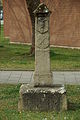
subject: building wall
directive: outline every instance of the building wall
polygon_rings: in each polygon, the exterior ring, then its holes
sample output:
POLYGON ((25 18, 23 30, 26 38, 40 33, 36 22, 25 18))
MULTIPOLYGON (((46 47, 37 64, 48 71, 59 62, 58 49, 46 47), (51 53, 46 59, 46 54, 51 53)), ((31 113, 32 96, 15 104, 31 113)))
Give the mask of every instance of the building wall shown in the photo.
MULTIPOLYGON (((80 47, 80 0, 40 0, 43 2, 47 5, 52 12, 50 20, 50 38, 51 44, 62 46, 80 47)), ((6 0, 5 0, 4 1, 4 19, 5 23, 4 29, 5 33, 9 33, 10 40, 13 42, 20 42, 27 43, 31 42, 31 38, 32 34, 30 17, 28 11, 26 3, 26 0, 7 0, 8 1, 6 4, 6 0), (8 14, 10 18, 9 18, 7 23, 7 19, 6 14, 8 14), (6 5, 9 9, 10 10, 5 11, 6 7, 5 7, 6 5), (8 29, 9 31, 9 32, 7 31, 8 29)))
POLYGON ((4 15, 4 35, 7 37, 9 37, 9 15, 8 4, 7 0, 3 0, 3 9, 4 13, 3 11, 4 15))
POLYGON ((69 46, 80 47, 80 0, 44 0, 44 1, 52 12, 50 22, 50 29, 51 43, 55 44, 53 45, 57 45, 64 46, 62 45, 69 46), (54 4, 51 4, 52 3, 54 4))
POLYGON ((6 30, 9 29, 9 33, 8 35, 10 39, 11 42, 18 42, 22 43, 31 42, 31 23, 29 15, 27 8, 26 1, 24 0, 7 0, 7 4, 6 4, 6 0, 4 0, 4 22, 5 22, 4 25, 5 37, 8 31, 6 30), (5 9, 6 9, 5 7, 5 3, 7 7, 8 7, 7 12, 5 9), (7 24, 7 20, 8 18, 8 22, 7 24))

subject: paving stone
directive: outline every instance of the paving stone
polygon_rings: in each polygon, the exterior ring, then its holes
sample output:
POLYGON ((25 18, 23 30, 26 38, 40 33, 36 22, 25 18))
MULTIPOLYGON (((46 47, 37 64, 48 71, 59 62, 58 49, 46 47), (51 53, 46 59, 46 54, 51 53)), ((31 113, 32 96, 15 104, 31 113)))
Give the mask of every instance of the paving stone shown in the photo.
POLYGON ((19 82, 20 83, 30 83, 30 79, 28 78, 22 78, 24 79, 20 79, 19 82))
POLYGON ((23 75, 22 74, 21 79, 27 78, 31 78, 31 75, 23 75))
POLYGON ((11 78, 7 80, 9 81, 7 82, 13 81, 18 82, 19 80, 19 78, 11 78))
POLYGON ((8 81, 8 79, 0 79, 0 83, 7 83, 8 81))
POLYGON ((11 73, 10 78, 20 78, 21 75, 19 74, 14 74, 12 75, 11 73))
POLYGON ((19 84, 19 82, 18 81, 10 80, 12 81, 7 81, 7 83, 12 84, 19 84))
POLYGON ((12 71, 12 74, 20 74, 24 71, 12 71))
POLYGON ((28 72, 30 71, 26 71, 22 72, 22 75, 25 76, 26 75, 31 76, 32 73, 33 75, 33 72, 32 71, 28 72))
MULTIPOLYGON (((27 83, 32 82, 32 77, 34 73, 33 71, 0 71, 0 83, 19 83, 17 82, 22 83, 27 83)), ((78 71, 72 71, 74 72, 69 71, 71 72, 65 71, 61 72, 63 71, 59 72, 55 71, 53 73, 53 83, 56 84, 63 84, 61 83, 66 84, 76 84, 80 85, 80 72, 78 71)))
POLYGON ((10 74, 6 74, 2 73, 1 75, 0 73, 0 78, 3 77, 7 77, 8 76, 9 78, 10 74))

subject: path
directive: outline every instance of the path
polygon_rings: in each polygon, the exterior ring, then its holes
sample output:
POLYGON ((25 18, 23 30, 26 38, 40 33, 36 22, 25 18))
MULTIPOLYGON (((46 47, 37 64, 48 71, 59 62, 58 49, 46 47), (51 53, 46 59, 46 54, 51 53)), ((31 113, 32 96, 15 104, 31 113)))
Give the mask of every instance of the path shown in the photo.
MULTIPOLYGON (((0 84, 3 83, 15 84, 22 83, 30 83, 32 79, 33 73, 35 72, 31 71, 0 71, 0 84)), ((54 84, 69 84, 74 85, 75 84, 80 85, 80 71, 76 71, 70 72, 67 71, 59 72, 54 71, 53 74, 54 78, 53 79, 54 84)))

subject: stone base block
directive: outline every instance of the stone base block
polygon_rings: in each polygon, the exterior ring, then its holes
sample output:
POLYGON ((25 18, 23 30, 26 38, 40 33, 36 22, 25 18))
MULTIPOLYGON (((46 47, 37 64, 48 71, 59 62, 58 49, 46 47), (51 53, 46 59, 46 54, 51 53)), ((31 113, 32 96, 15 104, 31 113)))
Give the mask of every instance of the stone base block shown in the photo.
POLYGON ((66 96, 66 92, 63 86, 59 86, 45 87, 35 87, 27 85, 22 85, 20 89, 20 99, 18 105, 18 110, 21 111, 26 111, 24 110, 33 111, 60 111, 67 110, 67 103, 66 96))

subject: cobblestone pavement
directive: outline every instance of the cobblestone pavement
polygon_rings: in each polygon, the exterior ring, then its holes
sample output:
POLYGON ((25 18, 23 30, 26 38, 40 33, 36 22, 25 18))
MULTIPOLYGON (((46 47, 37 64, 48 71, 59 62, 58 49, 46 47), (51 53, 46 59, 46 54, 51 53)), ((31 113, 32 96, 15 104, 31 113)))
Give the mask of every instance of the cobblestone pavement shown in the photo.
MULTIPOLYGON (((32 82, 32 78, 34 73, 33 71, 0 71, 0 84, 4 83, 11 84, 27 83, 28 83, 32 82)), ((57 71, 54 71, 53 74, 53 84, 67 84, 76 85, 74 84, 79 85, 80 85, 80 71, 72 71, 74 72, 68 71, 62 71, 64 72, 60 71, 61 72, 57 71)))

